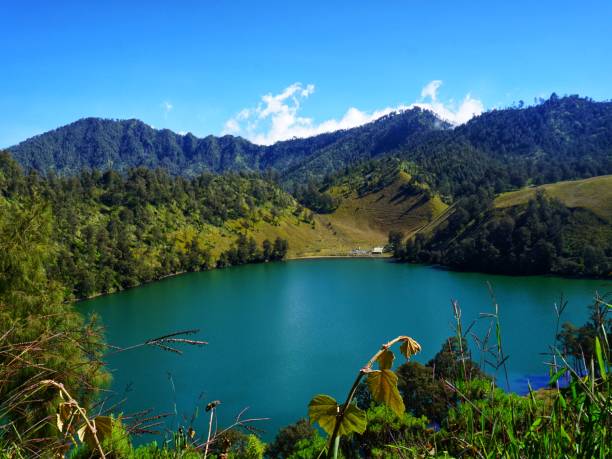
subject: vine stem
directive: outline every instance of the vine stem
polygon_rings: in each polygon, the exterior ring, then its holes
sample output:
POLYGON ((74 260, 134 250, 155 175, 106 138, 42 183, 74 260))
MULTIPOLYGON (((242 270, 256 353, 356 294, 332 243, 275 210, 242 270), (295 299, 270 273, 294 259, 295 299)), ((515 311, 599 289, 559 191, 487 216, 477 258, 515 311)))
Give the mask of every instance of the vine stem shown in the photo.
POLYGON ((365 366, 361 368, 350 390, 346 401, 339 407, 333 432, 330 438, 330 453, 328 454, 328 458, 337 459, 339 444, 339 437, 338 433, 344 417, 346 410, 352 401, 361 380, 364 376, 372 371, 372 366, 377 359, 388 349, 398 342, 408 339, 408 336, 399 336, 382 345, 380 349, 375 353, 365 366))

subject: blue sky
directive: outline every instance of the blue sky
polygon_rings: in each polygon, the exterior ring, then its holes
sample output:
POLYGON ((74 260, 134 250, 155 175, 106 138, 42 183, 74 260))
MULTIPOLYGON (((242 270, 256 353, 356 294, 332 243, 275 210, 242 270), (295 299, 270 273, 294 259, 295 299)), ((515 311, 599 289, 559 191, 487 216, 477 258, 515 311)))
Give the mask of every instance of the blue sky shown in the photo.
POLYGON ((430 0, 293 2, 255 1, 140 2, 120 1, 37 2, 5 0, 0 15, 0 147, 6 147, 31 136, 87 116, 114 118, 139 118, 153 126, 198 135, 236 133, 266 144, 291 135, 306 135, 366 121, 393 108, 425 104, 459 123, 477 110, 507 106, 521 99, 529 103, 554 91, 561 95, 578 93, 601 101, 612 97, 612 1, 521 1, 430 0))

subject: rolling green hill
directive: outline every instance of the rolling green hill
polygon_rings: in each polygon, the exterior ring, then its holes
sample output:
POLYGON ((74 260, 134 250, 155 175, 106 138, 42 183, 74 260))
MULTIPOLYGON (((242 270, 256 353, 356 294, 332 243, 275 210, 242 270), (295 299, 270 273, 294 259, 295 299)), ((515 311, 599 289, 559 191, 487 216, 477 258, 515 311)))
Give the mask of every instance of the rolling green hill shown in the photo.
POLYGON ((603 219, 612 224, 612 174, 574 181, 566 181, 527 188, 513 192, 503 193, 495 199, 495 206, 500 209, 525 204, 536 195, 537 191, 543 191, 548 195, 559 200, 570 209, 586 209, 603 219))
POLYGON ((427 225, 443 213, 448 206, 436 195, 431 195, 427 190, 413 187, 408 173, 396 171, 389 179, 388 183, 374 189, 359 192, 354 183, 339 183, 330 187, 326 192, 339 202, 337 207, 332 213, 314 214, 310 224, 296 218, 281 218, 275 226, 265 221, 253 227, 253 235, 258 240, 280 236, 289 240, 289 257, 304 257, 349 255, 353 249, 370 250, 374 247, 386 245, 389 231, 396 230, 408 235, 412 234, 427 225))
POLYGON ((512 274, 531 274, 554 273, 570 275, 586 275, 608 277, 612 275, 612 176, 608 175, 581 180, 558 182, 502 194, 496 197, 483 193, 479 196, 459 200, 446 215, 408 241, 395 255, 407 260, 441 264, 459 269, 512 274))

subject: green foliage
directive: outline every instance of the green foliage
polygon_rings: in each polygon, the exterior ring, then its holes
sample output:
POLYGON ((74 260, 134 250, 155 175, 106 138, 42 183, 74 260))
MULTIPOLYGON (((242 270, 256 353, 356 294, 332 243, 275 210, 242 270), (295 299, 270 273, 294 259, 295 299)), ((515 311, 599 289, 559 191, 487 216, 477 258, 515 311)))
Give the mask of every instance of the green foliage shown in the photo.
MULTIPOLYGON (((273 210, 280 214, 291 211, 296 202, 276 186, 256 176, 231 174, 220 176, 206 174, 189 180, 173 177, 159 170, 135 169, 123 176, 113 172, 85 172, 77 177, 61 179, 52 176, 42 180, 33 175, 24 176, 6 154, 0 154, 0 165, 9 179, 0 191, 10 202, 37 198, 54 217, 45 221, 49 225, 56 262, 43 264, 51 278, 66 285, 77 298, 112 292, 181 272, 206 270, 215 266, 214 253, 224 237, 238 238, 236 245, 241 251, 229 264, 283 259, 287 252, 287 242, 281 239, 264 245, 265 256, 242 234, 256 223, 270 219, 273 210)), ((6 219, 17 218, 19 209, 7 208, 6 219)), ((11 276, 21 282, 25 277, 17 272, 11 276)), ((0 282, 14 282, 10 279, 0 278, 0 282)), ((35 253, 37 247, 31 246, 30 252, 35 253)))
MULTIPOLYGON (((298 444, 303 443, 319 444, 322 440, 317 431, 306 419, 302 419, 297 422, 281 429, 277 434, 275 439, 269 446, 267 452, 271 458, 282 459, 286 459, 299 452, 298 444)), ((324 448, 324 440, 319 452, 324 448)))
POLYGON ((399 336, 383 345, 380 349, 359 372, 345 402, 341 406, 332 397, 325 395, 317 395, 310 402, 308 412, 311 423, 318 422, 321 427, 329 436, 328 457, 337 459, 340 438, 355 433, 362 433, 366 428, 367 421, 365 412, 355 404, 352 403, 359 391, 362 378, 367 374, 367 384, 373 399, 386 405, 399 416, 403 415, 405 408, 397 387, 397 376, 390 368, 394 359, 394 355, 390 348, 396 343, 401 342, 400 349, 407 359, 421 350, 420 344, 408 336, 399 336), (375 362, 379 364, 380 370, 371 370, 375 362))
POLYGON ((55 428, 42 420, 50 416, 54 418, 59 399, 57 391, 44 384, 44 380, 51 379, 64 385, 83 406, 87 407, 95 398, 99 388, 108 380, 101 361, 103 350, 100 333, 94 320, 86 325, 83 319, 65 299, 65 292, 62 286, 48 276, 47 267, 55 263, 55 246, 52 240, 52 218, 50 209, 35 196, 22 200, 6 200, 0 196, 0 268, 0 389, 0 436, 9 441, 16 438, 23 444, 32 446, 33 450, 60 447, 54 442, 55 428))
POLYGON ((341 447, 345 457, 360 457, 355 451, 361 451, 363 457, 374 458, 393 458, 398 457, 397 445, 403 445, 413 447, 410 456, 418 456, 418 451, 423 450, 431 433, 427 425, 427 419, 423 417, 415 417, 408 413, 398 416, 383 405, 376 405, 367 410, 367 428, 362 434, 356 435, 349 439, 345 439, 341 447))
MULTIPOLYGON (((368 399, 359 388, 354 393, 362 408, 367 408, 365 431, 342 437, 339 450, 345 458, 446 457, 607 457, 612 453, 610 438, 612 423, 609 333, 611 324, 607 316, 610 307, 607 299, 598 297, 593 307, 590 321, 582 327, 567 327, 559 336, 559 347, 554 349, 559 370, 550 380, 551 388, 562 375, 570 374, 568 388, 534 390, 525 396, 505 392, 473 362, 467 349, 460 349, 465 339, 451 338, 444 343, 440 352, 425 366, 412 362, 400 366, 397 371, 398 387, 408 410, 400 416, 385 403, 379 403, 374 393, 368 399), (570 363, 571 351, 583 345, 588 352, 580 355, 587 363, 570 363), (429 428, 433 420, 439 428, 429 428)), ((377 361, 381 369, 376 375, 383 375, 392 360, 384 346, 371 362, 377 361)))
MULTIPOLYGON (((573 360, 573 365, 580 372, 588 373, 591 368, 585 368, 585 363, 595 360, 599 368, 612 353, 612 349, 607 338, 612 330, 612 318, 610 318, 610 308, 607 304, 608 296, 600 297, 590 307, 590 316, 588 321, 580 327, 576 327, 571 323, 567 322, 562 325, 562 328, 557 337, 566 357, 573 360)), ((603 376, 606 372, 599 369, 599 374, 603 376)))
MULTIPOLYGON (((103 450, 108 457, 113 457, 118 459, 131 458, 134 456, 129 434, 121 422, 121 418, 117 418, 98 416, 93 421, 96 428, 97 435, 100 440, 103 450)), ((84 428, 83 444, 71 451, 69 459, 84 459, 93 457, 97 457, 98 453, 91 433, 84 428)))
POLYGON ((383 369, 368 373, 367 378, 367 385, 375 401, 385 404, 399 416, 403 415, 405 408, 402 398, 397 387, 398 377, 391 369, 383 369))
POLYGON ((572 275, 609 276, 612 271, 612 241, 601 240, 601 247, 595 248, 587 244, 576 243, 571 235, 575 228, 580 227, 588 233, 587 228, 576 220, 576 215, 582 215, 585 211, 571 211, 558 200, 550 198, 540 192, 524 206, 517 206, 501 210, 492 208, 492 195, 481 194, 461 199, 456 203, 454 211, 445 223, 439 227, 430 239, 421 234, 407 241, 405 247, 395 251, 396 257, 404 260, 447 265, 457 269, 508 274, 536 274, 555 273, 572 275))
POLYGON ((490 188, 497 192, 518 188, 528 183, 546 183, 612 173, 612 160, 609 155, 612 138, 609 127, 612 119, 612 103, 594 101, 576 96, 560 98, 553 94, 550 99, 537 106, 489 111, 454 129, 430 112, 418 108, 388 115, 366 125, 304 139, 295 139, 268 146, 255 145, 239 137, 208 137, 199 139, 190 134, 183 136, 167 130, 156 130, 137 120, 122 121, 88 118, 40 135, 11 148, 12 154, 27 170, 71 176, 90 169, 126 171, 134 167, 163 168, 172 174, 194 177, 204 172, 251 171, 265 172, 291 189, 313 180, 317 183, 329 182, 329 174, 341 174, 349 167, 374 159, 396 156, 416 166, 415 179, 420 183, 426 183, 448 198, 470 195, 480 188, 490 188))
POLYGON ((248 238, 242 233, 236 241, 233 247, 221 253, 217 263, 217 268, 224 268, 229 266, 238 265, 249 263, 255 263, 281 260, 285 258, 288 248, 288 244, 287 240, 277 237, 272 245, 268 239, 263 241, 261 251, 257 246, 257 244, 254 238, 248 238))
MULTIPOLYGON (((308 414, 311 423, 317 422, 325 432, 329 435, 333 433, 340 408, 336 400, 327 395, 319 394, 314 397, 309 404, 308 409, 308 414)), ((339 435, 348 435, 354 432, 364 432, 366 425, 366 419, 365 412, 352 404, 348 404, 344 410, 344 415, 339 425, 338 432, 339 435)))
POLYGON ((456 401, 454 394, 446 387, 442 379, 434 376, 434 369, 416 362, 409 362, 397 368, 398 382, 398 387, 402 396, 404 404, 409 412, 418 417, 423 416, 432 421, 439 423, 446 418, 449 409, 456 401))
MULTIPOLYGON (((325 450, 326 446, 326 441, 317 433, 312 437, 307 439, 303 439, 297 442, 294 449, 287 459, 309 459, 321 457, 321 452, 325 450)), ((342 459, 344 455, 339 454, 338 458, 342 459)), ((270 456, 274 458, 276 456, 270 456)))
POLYGON ((331 213, 338 207, 339 201, 326 192, 321 192, 314 182, 310 181, 307 186, 296 186, 293 192, 293 194, 299 202, 308 208, 319 213, 331 213))

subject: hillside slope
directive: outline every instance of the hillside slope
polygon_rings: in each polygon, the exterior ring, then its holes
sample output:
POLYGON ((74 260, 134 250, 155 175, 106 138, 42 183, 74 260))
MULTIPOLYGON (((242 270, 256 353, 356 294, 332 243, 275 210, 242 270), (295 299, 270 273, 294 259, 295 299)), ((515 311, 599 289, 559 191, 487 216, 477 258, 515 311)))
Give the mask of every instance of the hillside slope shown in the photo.
POLYGON ((162 168, 174 175, 193 177, 202 172, 251 171, 275 170, 279 182, 288 190, 312 180, 320 184, 325 177, 343 172, 346 168, 365 161, 389 157, 398 157, 420 166, 418 181, 428 184, 448 201, 471 194, 480 188, 492 188, 498 193, 527 185, 549 183, 612 173, 612 102, 598 102, 576 96, 560 98, 555 95, 539 105, 520 109, 512 108, 487 112, 453 129, 430 112, 416 109, 391 114, 362 126, 302 139, 294 139, 267 146, 255 145, 245 139, 231 136, 198 138, 190 134, 183 136, 167 130, 156 130, 137 120, 118 121, 92 118, 84 119, 25 141, 11 148, 13 156, 26 170, 53 171, 61 175, 74 175, 84 169, 112 169, 125 171, 133 167, 162 168))
POLYGON ((396 256, 401 259, 446 265, 457 269, 514 274, 538 274, 551 273, 608 277, 612 276, 612 176, 601 176, 583 180, 559 182, 502 194, 495 198, 485 193, 479 196, 459 200, 445 219, 428 231, 422 231, 397 251, 396 256))
POLYGON ((561 201, 566 206, 571 209, 579 208, 588 210, 612 224, 612 175, 606 175, 581 180, 567 181, 526 188, 517 191, 504 193, 495 199, 495 207, 502 209, 525 204, 536 195, 537 191, 543 191, 548 195, 561 201))

